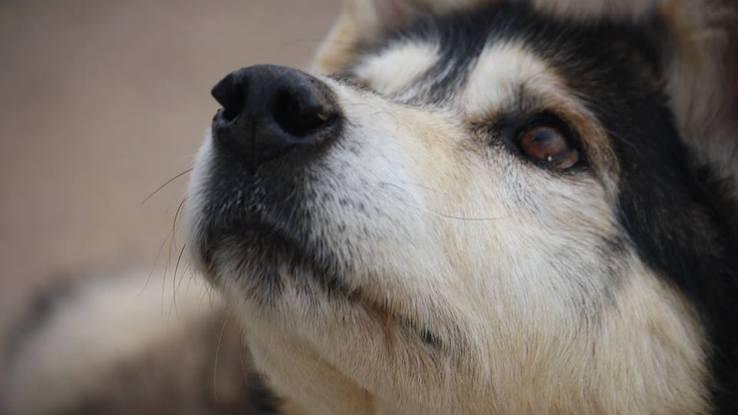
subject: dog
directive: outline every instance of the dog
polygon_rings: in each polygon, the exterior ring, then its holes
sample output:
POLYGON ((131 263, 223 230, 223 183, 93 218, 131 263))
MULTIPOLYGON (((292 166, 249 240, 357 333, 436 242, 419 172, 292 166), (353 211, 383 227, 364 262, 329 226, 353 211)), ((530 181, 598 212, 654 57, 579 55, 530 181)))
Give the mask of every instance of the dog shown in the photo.
MULTIPOLYGON (((199 294, 183 300, 186 317, 178 336, 157 334, 181 344, 197 321, 209 328, 214 310, 231 309, 264 384, 256 380, 234 392, 234 403, 258 388, 258 409, 236 405, 228 409, 286 414, 734 414, 738 412, 738 205, 733 178, 738 172, 734 85, 732 81, 735 12, 728 3, 396 0, 353 0, 318 53, 311 72, 262 64, 233 71, 211 90, 219 106, 194 165, 186 209, 188 240, 195 266, 224 299, 205 307, 199 294)), ((20 373, 11 399, 28 413, 54 413, 62 401, 70 409, 82 393, 68 394, 42 404, 31 399, 39 379, 70 379, 35 362, 44 349, 67 341, 67 330, 47 329, 19 353, 13 373, 20 373)), ((101 374, 85 378, 90 387, 101 374)), ((106 353, 102 362, 120 357, 106 353)))

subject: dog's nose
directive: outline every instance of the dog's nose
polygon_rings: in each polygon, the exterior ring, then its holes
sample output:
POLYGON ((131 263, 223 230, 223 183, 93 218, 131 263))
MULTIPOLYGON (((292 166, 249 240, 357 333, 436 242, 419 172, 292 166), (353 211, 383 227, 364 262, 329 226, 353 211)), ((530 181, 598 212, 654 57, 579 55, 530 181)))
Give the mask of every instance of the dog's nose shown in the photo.
POLYGON ((213 133, 215 141, 225 150, 239 155, 253 170, 268 161, 281 157, 295 149, 296 153, 307 153, 319 147, 335 135, 339 117, 339 109, 334 95, 328 86, 318 79, 298 70, 274 65, 259 65, 241 69, 231 73, 213 87, 212 95, 223 107, 213 120, 213 133))

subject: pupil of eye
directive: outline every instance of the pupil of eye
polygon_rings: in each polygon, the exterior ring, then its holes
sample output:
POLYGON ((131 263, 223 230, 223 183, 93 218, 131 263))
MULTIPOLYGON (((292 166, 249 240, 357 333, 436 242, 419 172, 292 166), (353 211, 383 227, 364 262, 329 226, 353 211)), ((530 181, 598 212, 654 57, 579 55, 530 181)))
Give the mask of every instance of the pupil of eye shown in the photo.
POLYGON ((520 142, 521 149, 528 157, 536 161, 543 162, 552 167, 558 169, 567 169, 575 165, 579 159, 579 153, 576 149, 572 147, 562 133, 555 128, 547 126, 539 126, 529 130, 522 135, 520 142))
POLYGON ((539 142, 550 140, 555 137, 555 132, 548 128, 539 128, 534 130, 533 137, 534 141, 539 142))
POLYGON ((553 129, 544 127, 545 128, 538 128, 534 130, 532 139, 535 145, 540 146, 543 151, 549 154, 564 150, 567 146, 567 144, 561 135, 553 129))

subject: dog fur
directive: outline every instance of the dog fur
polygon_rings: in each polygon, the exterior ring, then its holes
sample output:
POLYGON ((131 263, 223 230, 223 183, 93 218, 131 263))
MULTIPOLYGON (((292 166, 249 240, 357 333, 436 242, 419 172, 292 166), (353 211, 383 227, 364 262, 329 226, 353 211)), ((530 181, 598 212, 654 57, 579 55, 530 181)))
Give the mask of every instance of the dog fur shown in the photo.
MULTIPOLYGON (((339 137, 299 175, 257 178, 218 153, 208 130, 193 171, 187 209, 189 239, 195 264, 223 296, 244 334, 254 363, 283 402, 280 413, 331 414, 732 414, 738 412, 738 321, 733 304, 738 292, 738 208, 732 176, 738 174, 735 92, 735 7, 717 1, 621 2, 512 2, 425 0, 351 0, 317 56, 312 70, 335 96, 344 120, 339 137), (553 170, 526 159, 514 142, 518 131, 553 116, 576 136, 583 161, 568 171, 553 170), (268 229, 244 227, 244 217, 256 218, 268 229)), ((113 364, 155 350, 215 323, 224 306, 199 304, 207 288, 197 284, 192 298, 185 296, 181 323, 173 326, 116 311, 142 282, 140 275, 86 289, 73 301, 65 301, 13 358, 10 400, 13 413, 55 413, 57 408, 74 408, 113 364), (58 354, 103 337, 88 366, 58 354), (147 322, 134 337, 122 337, 112 321, 147 322), (37 399, 40 388, 59 392, 37 399), (85 334, 74 327, 87 319, 85 334)), ((139 312, 153 316, 156 300, 146 297, 139 312)))

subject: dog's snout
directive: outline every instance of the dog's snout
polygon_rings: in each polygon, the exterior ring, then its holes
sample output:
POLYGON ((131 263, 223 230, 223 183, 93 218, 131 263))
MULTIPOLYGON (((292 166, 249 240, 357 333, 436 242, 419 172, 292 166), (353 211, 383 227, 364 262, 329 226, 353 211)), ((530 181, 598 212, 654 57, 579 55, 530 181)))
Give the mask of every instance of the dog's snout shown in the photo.
POLYGON ((315 149, 335 135, 339 114, 339 109, 334 95, 328 86, 318 79, 298 70, 272 65, 260 65, 238 70, 229 74, 212 88, 212 95, 223 107, 212 122, 215 141, 227 151, 237 153, 254 169, 265 162, 280 157, 296 147, 300 148, 297 152, 310 148, 315 149))

